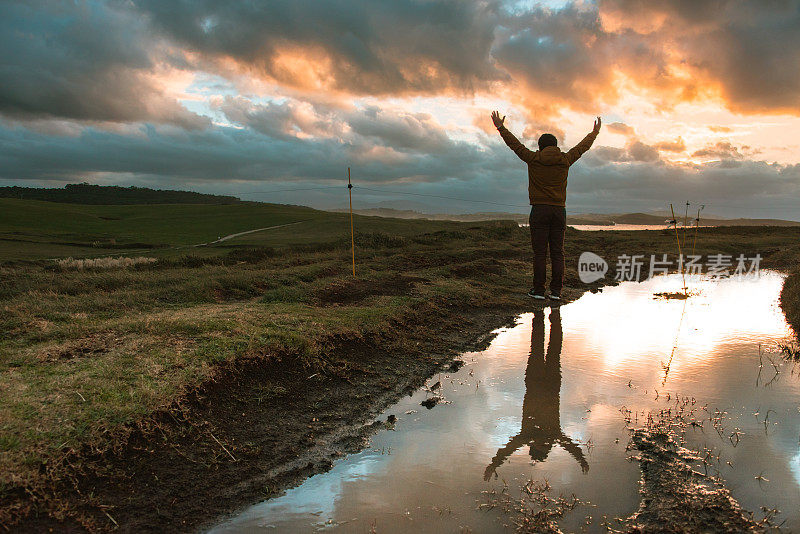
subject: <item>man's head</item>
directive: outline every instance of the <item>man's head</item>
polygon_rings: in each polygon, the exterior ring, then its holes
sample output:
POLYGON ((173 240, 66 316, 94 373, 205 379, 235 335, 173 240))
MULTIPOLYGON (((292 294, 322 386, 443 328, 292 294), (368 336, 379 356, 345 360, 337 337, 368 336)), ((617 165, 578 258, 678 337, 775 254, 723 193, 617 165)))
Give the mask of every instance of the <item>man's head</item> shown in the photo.
POLYGON ((529 446, 529 454, 532 461, 537 462, 542 462, 546 460, 553 446, 553 441, 549 438, 543 439, 534 439, 529 446))
POLYGON ((541 135, 538 141, 538 145, 540 150, 550 146, 557 146, 557 140, 555 136, 549 133, 544 133, 546 134, 541 135))

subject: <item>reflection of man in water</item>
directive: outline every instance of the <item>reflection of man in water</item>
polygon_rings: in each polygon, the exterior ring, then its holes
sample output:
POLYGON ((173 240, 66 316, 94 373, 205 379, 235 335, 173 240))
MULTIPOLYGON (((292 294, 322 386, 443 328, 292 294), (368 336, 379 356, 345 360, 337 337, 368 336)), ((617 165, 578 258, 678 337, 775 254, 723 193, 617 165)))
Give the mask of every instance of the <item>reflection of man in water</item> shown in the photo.
POLYGON ((584 473, 588 471, 589 466, 579 445, 563 433, 560 422, 560 391, 561 383, 560 356, 562 345, 562 330, 560 310, 552 309, 550 315, 551 328, 546 357, 544 349, 544 313, 542 309, 534 312, 531 345, 531 350, 525 375, 526 391, 523 402, 523 415, 521 429, 504 447, 500 448, 485 471, 484 477, 487 481, 498 467, 519 448, 529 444, 531 459, 535 462, 545 460, 554 444, 559 444, 579 462, 584 473))

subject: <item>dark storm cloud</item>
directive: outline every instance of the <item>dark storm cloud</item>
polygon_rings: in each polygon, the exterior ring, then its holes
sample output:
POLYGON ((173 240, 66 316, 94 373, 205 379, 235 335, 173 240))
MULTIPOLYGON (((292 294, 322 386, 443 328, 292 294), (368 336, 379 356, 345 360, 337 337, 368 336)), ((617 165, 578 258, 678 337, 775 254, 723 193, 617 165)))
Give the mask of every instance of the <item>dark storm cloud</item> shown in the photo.
POLYGON ((206 125, 207 120, 190 113, 173 98, 163 94, 151 76, 157 67, 151 45, 154 37, 148 32, 140 15, 117 5, 113 7, 95 2, 3 2, 0 6, 0 50, 4 59, 0 63, 0 113, 7 116, 28 119, 57 118, 100 122, 104 121, 119 122, 141 121, 168 122, 191 128, 206 125))
POLYGON ((613 103, 617 95, 616 73, 623 73, 633 84, 668 103, 692 99, 715 87, 731 109, 800 113, 800 6, 792 1, 647 2, 639 0, 601 0, 596 4, 569 4, 559 11, 535 7, 527 11, 508 11, 500 1, 351 0, 308 2, 277 0, 262 3, 173 0, 135 0, 131 2, 5 2, 0 5, 0 46, 5 60, 0 67, 0 114, 21 118, 53 117, 84 121, 176 123, 184 127, 202 127, 208 121, 189 112, 161 87, 157 77, 170 69, 201 70, 229 75, 233 64, 240 73, 311 91, 335 91, 350 95, 469 94, 504 84, 536 120, 546 120, 564 107, 589 112, 603 102, 613 103))
POLYGON ((569 4, 565 8, 555 11, 539 7, 504 20, 510 29, 507 36, 496 43, 492 54, 501 69, 508 71, 521 87, 521 102, 530 110, 538 114, 558 114, 565 108, 593 114, 601 103, 615 101, 619 96, 620 84, 616 83, 620 72, 628 77, 631 83, 646 88, 657 87, 659 92, 672 89, 675 82, 668 74, 669 59, 661 45, 649 37, 628 31, 619 33, 609 31, 603 26, 598 8, 585 4, 569 4))
MULTIPOLYGON (((133 135, 86 128, 78 137, 52 136, 34 132, 26 128, 0 128, 0 180, 79 180, 90 174, 117 174, 132 177, 161 177, 165 180, 210 181, 331 180, 340 178, 341 170, 349 166, 358 166, 363 180, 378 183, 391 180, 410 179, 419 182, 461 179, 467 180, 489 174, 492 168, 509 169, 512 162, 498 145, 487 151, 470 144, 448 140, 434 153, 410 149, 406 152, 376 151, 372 137, 353 133, 343 140, 335 137, 304 139, 289 135, 270 137, 252 129, 223 128, 189 131, 165 127, 144 126, 133 135)), ((401 137, 405 134, 401 124, 398 131, 382 130, 381 135, 401 137)))
POLYGON ((384 110, 375 106, 358 109, 344 110, 330 106, 290 100, 279 103, 256 104, 242 97, 226 97, 216 105, 232 123, 248 127, 272 137, 287 138, 302 135, 320 138, 336 138, 343 142, 355 141, 364 147, 381 146, 400 152, 416 152, 434 155, 446 153, 455 146, 443 128, 434 121, 430 115, 421 113, 409 113, 384 110))
POLYGON ((478 2, 401 0, 302 3, 283 0, 262 4, 144 0, 135 3, 164 38, 199 54, 196 67, 214 70, 214 61, 231 58, 246 72, 295 87, 344 91, 353 94, 390 95, 485 90, 495 81, 522 83, 520 102, 532 111, 564 106, 586 111, 616 97, 615 77, 619 71, 640 87, 674 103, 700 96, 711 86, 718 87, 730 108, 798 111, 796 103, 800 94, 800 14, 790 1, 769 3, 721 1, 710 7, 711 3, 653 2, 600 1, 596 8, 572 5, 556 10, 535 7, 526 12, 507 12, 499 2, 478 2), (288 51, 290 58, 307 57, 310 64, 294 70, 281 60, 288 51), (662 20, 658 26, 641 28, 641 21, 662 20), (692 70, 689 76, 674 73, 675 67, 692 70))
POLYGON ((263 105, 255 104, 249 99, 238 96, 227 96, 223 99, 213 102, 213 106, 224 114, 228 121, 234 124, 249 128, 273 138, 282 139, 289 139, 295 137, 297 133, 301 132, 317 136, 330 133, 334 125, 320 117, 311 120, 301 117, 296 103, 290 102, 271 102, 263 105))
POLYGON ((434 122, 429 114, 410 114, 386 112, 374 107, 365 110, 349 114, 347 120, 352 131, 359 135, 370 139, 382 145, 406 151, 416 151, 434 154, 443 154, 453 149, 454 144, 448 136, 444 129, 434 122))
POLYGON ((680 1, 654 2, 647 0, 599 0, 594 8, 586 4, 571 4, 557 11, 539 8, 503 20, 509 29, 494 45, 493 55, 499 66, 526 87, 521 100, 530 110, 542 113, 562 106, 588 112, 603 101, 613 103, 618 96, 617 74, 625 76, 628 88, 650 94, 657 106, 664 107, 691 100, 719 96, 728 108, 744 112, 800 113, 800 4, 790 0, 777 0, 772 2, 723 0, 711 2, 680 1))
POLYGON ((310 53, 321 50, 323 57, 314 56, 314 63, 330 62, 330 88, 360 94, 398 94, 408 92, 431 92, 449 88, 470 91, 502 75, 492 67, 489 54, 494 35, 498 6, 497 2, 448 0, 433 2, 421 0, 367 0, 298 2, 294 0, 272 0, 268 2, 246 2, 135 0, 135 4, 165 36, 211 60, 232 58, 255 73, 267 76, 289 85, 304 85, 305 80, 280 63, 279 58, 283 51, 310 53))
POLYGON ((607 83, 611 73, 603 70, 604 66, 588 53, 583 41, 585 37, 600 32, 599 25, 595 13, 578 11, 570 8, 563 13, 554 14, 548 11, 538 10, 515 19, 511 35, 504 42, 498 43, 493 54, 500 64, 517 78, 526 81, 539 92, 555 97, 559 100, 569 100, 577 104, 593 102, 595 85, 607 83))
POLYGON ((670 202, 678 204, 689 200, 694 204, 706 204, 708 210, 728 217, 765 217, 798 219, 798 211, 794 200, 800 193, 800 167, 769 164, 764 162, 740 161, 733 166, 720 162, 689 166, 673 164, 650 165, 645 163, 604 165, 600 167, 576 167, 570 174, 570 206, 577 211, 597 210, 623 212, 667 209, 670 202))
POLYGON ((646 0, 600 0, 599 8, 609 25, 619 34, 628 33, 647 38, 653 48, 672 46, 678 52, 681 63, 695 74, 702 75, 708 83, 718 84, 723 97, 731 109, 745 111, 786 111, 797 114, 800 100, 800 4, 794 0, 721 0, 709 1, 675 0, 664 2, 653 2, 646 0))

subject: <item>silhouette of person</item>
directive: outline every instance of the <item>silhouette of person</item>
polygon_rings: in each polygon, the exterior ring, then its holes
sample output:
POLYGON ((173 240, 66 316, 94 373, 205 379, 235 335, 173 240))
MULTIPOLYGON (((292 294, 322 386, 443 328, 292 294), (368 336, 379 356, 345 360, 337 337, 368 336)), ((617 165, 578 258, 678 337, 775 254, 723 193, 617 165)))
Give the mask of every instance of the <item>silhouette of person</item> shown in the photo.
POLYGON ((501 117, 498 111, 493 111, 491 117, 494 125, 507 145, 528 167, 528 190, 531 209, 529 219, 532 249, 534 254, 534 272, 533 287, 527 294, 537 300, 545 300, 545 284, 548 248, 551 260, 550 300, 560 301, 565 272, 564 243, 566 227, 566 199, 569 168, 591 147, 600 131, 602 122, 599 116, 594 123, 593 130, 577 145, 565 153, 559 148, 557 139, 553 134, 545 133, 538 138, 538 151, 531 150, 523 145, 504 125, 505 116, 501 117))
POLYGON ((499 449, 484 473, 484 479, 489 480, 496 470, 506 459, 523 446, 528 445, 531 459, 535 462, 545 461, 554 444, 559 444, 577 460, 585 474, 590 468, 579 445, 562 432, 560 420, 560 395, 561 381, 560 358, 563 337, 560 310, 552 309, 550 315, 551 330, 546 357, 544 347, 544 310, 534 311, 530 353, 525 375, 526 391, 523 402, 523 414, 520 432, 511 438, 505 446, 499 449))

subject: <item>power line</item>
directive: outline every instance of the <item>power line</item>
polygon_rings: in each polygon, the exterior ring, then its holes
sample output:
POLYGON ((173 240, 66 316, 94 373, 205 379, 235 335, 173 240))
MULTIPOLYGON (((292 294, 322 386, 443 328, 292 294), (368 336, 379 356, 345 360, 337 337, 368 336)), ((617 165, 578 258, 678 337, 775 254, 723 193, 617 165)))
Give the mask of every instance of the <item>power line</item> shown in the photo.
POLYGON ((284 192, 303 191, 317 190, 338 188, 342 186, 319 186, 321 187, 304 188, 284 189, 280 190, 264 191, 253 191, 241 193, 237 193, 240 195, 259 194, 267 194, 284 192))
MULTIPOLYGON (((395 191, 376 189, 359 185, 355 187, 368 191, 385 194, 396 194, 432 198, 444 199, 467 202, 487 204, 507 207, 528 208, 530 205, 523 205, 503 203, 481 200, 468 199, 456 197, 418 193, 395 191)), ((267 194, 287 192, 337 189, 343 186, 324 186, 308 188, 299 188, 264 191, 254 191, 239 193, 240 195, 263 194, 267 194)))

